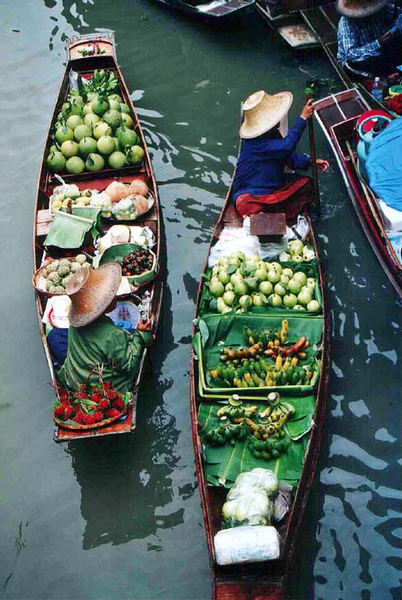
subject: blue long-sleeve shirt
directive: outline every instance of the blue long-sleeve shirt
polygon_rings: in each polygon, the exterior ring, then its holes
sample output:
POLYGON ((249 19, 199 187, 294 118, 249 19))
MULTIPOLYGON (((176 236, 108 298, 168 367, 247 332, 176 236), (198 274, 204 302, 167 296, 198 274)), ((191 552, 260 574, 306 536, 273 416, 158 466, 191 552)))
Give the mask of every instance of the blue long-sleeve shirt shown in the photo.
POLYGON ((244 193, 249 193, 255 195, 265 195, 281 188, 286 182, 285 166, 295 169, 307 170, 312 162, 308 154, 298 154, 294 151, 306 126, 306 121, 300 116, 293 127, 289 129, 287 134, 284 138, 276 139, 267 139, 262 136, 256 138, 243 140, 240 154, 232 187, 232 198, 235 203, 238 196, 244 193))
POLYGON ((369 17, 361 18, 353 18, 341 17, 338 24, 337 36, 338 38, 338 47, 337 60, 343 67, 346 61, 362 61, 372 57, 379 56, 381 52, 379 37, 388 31, 396 31, 398 28, 402 33, 402 9, 397 8, 396 19, 394 19, 395 11, 393 4, 389 4, 377 13, 369 17))

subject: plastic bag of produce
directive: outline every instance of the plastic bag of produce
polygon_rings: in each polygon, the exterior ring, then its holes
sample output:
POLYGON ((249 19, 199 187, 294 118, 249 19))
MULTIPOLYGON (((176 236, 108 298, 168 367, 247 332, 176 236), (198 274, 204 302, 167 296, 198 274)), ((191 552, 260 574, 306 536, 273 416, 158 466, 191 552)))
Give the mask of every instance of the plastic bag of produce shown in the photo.
POLYGON ((243 229, 245 228, 235 228, 225 227, 221 233, 218 241, 211 250, 208 260, 208 266, 211 268, 215 266, 223 256, 230 256, 230 255, 240 250, 247 256, 260 255, 260 244, 257 236, 252 236, 243 229))
POLYGON ((236 527, 240 525, 268 525, 272 517, 274 510, 274 504, 271 498, 277 494, 279 483, 277 478, 271 470, 262 468, 255 468, 253 470, 239 474, 233 486, 227 495, 227 500, 222 509, 223 521, 225 527, 236 527))
POLYGON ((137 218, 137 212, 135 206, 130 196, 121 200, 117 203, 113 205, 112 211, 112 215, 118 220, 133 220, 137 218))
POLYGON ((274 527, 268 526, 244 526, 231 529, 220 530, 215 536, 214 541, 216 560, 218 565, 226 565, 279 559, 280 553, 280 545, 278 532, 274 527))
POLYGON ((227 499, 234 499, 238 491, 245 489, 249 491, 251 488, 255 488, 263 490, 269 495, 274 495, 278 492, 279 483, 277 478, 271 469, 256 468, 250 471, 241 473, 237 478, 234 485, 228 494, 227 499))
POLYGON ((274 509, 273 503, 262 489, 249 489, 241 488, 242 494, 237 493, 235 498, 227 500, 222 509, 223 523, 226 528, 237 527, 243 525, 257 526, 262 525, 269 525, 274 509))

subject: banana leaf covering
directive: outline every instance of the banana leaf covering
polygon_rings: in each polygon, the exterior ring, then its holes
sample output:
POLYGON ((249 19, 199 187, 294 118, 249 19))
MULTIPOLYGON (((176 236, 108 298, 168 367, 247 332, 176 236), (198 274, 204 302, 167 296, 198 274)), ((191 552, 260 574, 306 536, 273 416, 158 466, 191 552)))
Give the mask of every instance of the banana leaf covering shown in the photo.
POLYGON ((83 246, 92 244, 94 239, 98 234, 97 222, 99 218, 100 208, 90 207, 83 207, 85 212, 79 211, 73 208, 73 212, 78 214, 70 214, 59 211, 55 213, 51 227, 44 243, 45 246, 54 246, 63 249, 79 249, 83 246))
MULTIPOLYGON (((289 267, 295 272, 300 271, 304 272, 307 277, 312 277, 316 278, 316 284, 314 290, 314 298, 319 302, 320 306, 319 310, 315 312, 302 311, 301 314, 308 316, 314 314, 322 314, 322 296, 319 283, 318 268, 318 261, 314 259, 310 261, 302 263, 292 261, 280 263, 283 268, 289 267)), ((210 293, 208 283, 212 277, 212 269, 207 269, 203 277, 205 282, 203 286, 198 314, 202 316, 215 313, 216 315, 216 310, 212 308, 217 298, 210 293)), ((245 314, 272 314, 276 316, 282 316, 286 318, 295 312, 291 309, 284 306, 276 307, 267 304, 263 306, 251 306, 245 314)), ((236 267, 232 265, 227 268, 229 275, 236 271, 236 267)), ((237 297, 233 306, 235 310, 240 308, 238 303, 239 297, 237 297)), ((254 290, 248 290, 251 295, 254 291, 258 292, 258 289, 254 290)))
MULTIPOLYGON (((315 396, 311 395, 300 397, 288 397, 281 394, 281 400, 293 405, 296 412, 285 426, 286 436, 291 440, 288 450, 276 459, 267 460, 255 457, 248 448, 247 440, 242 441, 236 440, 235 445, 227 444, 216 448, 203 442, 204 464, 207 483, 217 486, 231 487, 239 474, 257 467, 271 469, 279 479, 295 487, 301 475, 305 453, 309 437, 308 433, 313 425, 313 416, 315 408, 315 396)), ((198 418, 203 434, 216 427, 219 423, 217 412, 221 405, 209 403, 201 403, 199 407, 198 418)), ((263 402, 248 403, 244 402, 244 407, 253 405, 258 407, 258 411, 262 411, 267 405, 263 402)))
MULTIPOLYGON (((232 314, 230 315, 205 315, 203 319, 197 319, 196 323, 197 331, 193 339, 193 345, 198 363, 199 385, 199 393, 204 399, 207 395, 236 393, 240 395, 266 395, 273 390, 293 395, 301 395, 312 393, 314 385, 291 385, 271 387, 233 388, 223 379, 212 379, 208 371, 215 368, 220 360, 221 351, 225 346, 235 349, 245 346, 244 327, 248 327, 259 332, 264 328, 281 331, 282 317, 278 315, 252 315, 232 314)), ((321 316, 302 316, 296 314, 288 317, 289 329, 288 338, 289 342, 295 343, 300 337, 305 336, 310 344, 306 351, 307 356, 305 360, 299 362, 301 366, 311 360, 314 364, 314 369, 320 371, 320 361, 323 320, 321 316)), ((316 382, 319 377, 315 377, 316 382)))

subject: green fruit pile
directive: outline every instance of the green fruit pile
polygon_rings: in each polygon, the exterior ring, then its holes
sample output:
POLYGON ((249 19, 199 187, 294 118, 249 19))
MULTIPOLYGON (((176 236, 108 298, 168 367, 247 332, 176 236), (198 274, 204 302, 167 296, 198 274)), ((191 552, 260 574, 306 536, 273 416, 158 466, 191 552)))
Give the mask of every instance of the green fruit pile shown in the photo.
POLYGON ((284 252, 279 255, 279 261, 282 262, 308 262, 315 258, 315 253, 311 245, 304 244, 301 240, 297 239, 289 242, 288 252, 284 252))
POLYGON ((64 294, 67 286, 73 274, 83 266, 89 266, 85 255, 79 253, 73 261, 66 258, 58 260, 59 259, 54 260, 49 263, 41 270, 41 274, 46 280, 46 289, 49 293, 56 294, 64 294))
POLYGON ((247 257, 240 251, 226 257, 222 257, 216 266, 212 268, 209 281, 204 284, 207 288, 208 295, 213 297, 209 302, 208 309, 213 312, 225 313, 234 310, 242 312, 249 310, 254 307, 270 306, 296 310, 306 310, 310 312, 318 312, 321 308, 320 303, 315 296, 317 282, 315 277, 307 277, 303 271, 287 267, 283 268, 279 262, 267 262, 262 260, 256 255, 252 257, 247 257))
MULTIPOLYGON (((52 144, 45 163, 52 172, 61 172, 66 171, 73 174, 79 174, 85 171, 99 171, 105 168, 113 168, 118 169, 128 165, 134 165, 141 164, 144 159, 144 153, 139 136, 134 132, 134 122, 128 105, 124 103, 120 95, 116 93, 107 95, 106 87, 102 84, 98 86, 98 91, 86 91, 84 86, 80 85, 80 92, 73 91, 69 94, 58 115, 57 120, 52 130, 52 144)), ((96 84, 89 89, 96 90, 96 84)))

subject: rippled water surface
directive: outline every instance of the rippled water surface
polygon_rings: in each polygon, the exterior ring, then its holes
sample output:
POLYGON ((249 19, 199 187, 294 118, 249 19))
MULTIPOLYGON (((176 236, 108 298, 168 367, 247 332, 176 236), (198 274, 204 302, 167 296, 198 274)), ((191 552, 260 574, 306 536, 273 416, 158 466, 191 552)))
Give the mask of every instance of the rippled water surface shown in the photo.
MULTIPOLYGON (((252 11, 220 27, 189 20, 147 0, 3 0, 1 15, 1 198, 0 228, 2 244, 1 445, 0 597, 14 599, 207 599, 210 593, 208 559, 194 469, 188 406, 189 343, 197 282, 235 160, 240 100, 256 89, 291 89, 295 96, 292 119, 302 102, 305 82, 310 75, 329 76, 333 73, 319 54, 296 56, 275 37, 252 11), (31 284, 31 230, 36 181, 50 116, 64 69, 64 36, 104 29, 115 31, 119 60, 149 142, 162 202, 168 255, 167 288, 157 346, 140 396, 137 432, 129 438, 59 446, 53 443, 50 410, 53 396, 38 330, 31 284)), ((389 600, 399 598, 401 523, 400 517, 399 442, 400 412, 400 304, 359 227, 335 162, 322 135, 318 135, 319 155, 331 159, 331 172, 320 180, 324 211, 316 226, 327 279, 333 323, 333 337, 328 419, 321 460, 293 573, 292 590, 293 598, 332 600, 389 600)))

